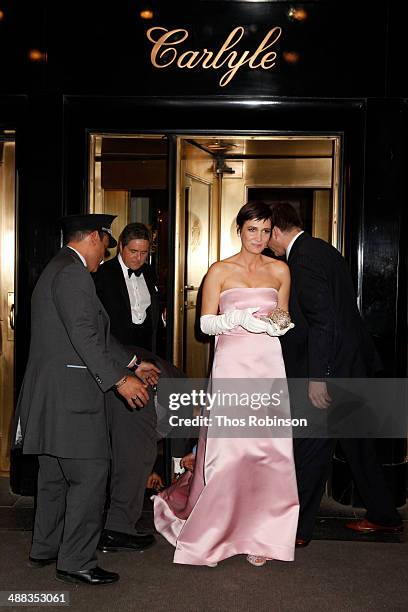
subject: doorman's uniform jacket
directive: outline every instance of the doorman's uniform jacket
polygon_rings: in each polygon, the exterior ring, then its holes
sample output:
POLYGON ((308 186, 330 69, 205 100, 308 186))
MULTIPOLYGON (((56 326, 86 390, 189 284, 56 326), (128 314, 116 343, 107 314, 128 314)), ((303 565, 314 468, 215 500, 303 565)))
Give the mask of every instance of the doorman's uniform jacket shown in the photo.
POLYGON ((95 291, 95 285, 89 272, 75 252, 68 247, 64 247, 50 262, 41 275, 33 293, 31 318, 32 327, 29 359, 16 411, 16 426, 20 419, 23 442, 23 452, 29 454, 46 454, 69 458, 104 458, 109 456, 108 431, 105 410, 105 393, 128 372, 126 367, 134 356, 111 336, 109 318, 95 291))

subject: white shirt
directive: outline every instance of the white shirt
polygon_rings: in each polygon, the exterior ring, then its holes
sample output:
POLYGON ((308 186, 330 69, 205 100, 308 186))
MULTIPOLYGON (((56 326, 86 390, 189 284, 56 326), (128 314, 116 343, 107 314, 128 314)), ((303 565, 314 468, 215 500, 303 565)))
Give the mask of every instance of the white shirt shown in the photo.
POLYGON ((305 232, 302 230, 294 236, 289 244, 286 249, 286 257, 287 261, 289 259, 289 255, 292 247, 297 238, 303 233, 305 232))
POLYGON ((68 248, 69 248, 75 252, 78 255, 85 267, 87 267, 86 261, 82 254, 77 251, 77 250, 72 247, 68 245, 67 244, 68 248))
POLYGON ((151 298, 143 273, 138 278, 133 274, 129 277, 128 272, 128 268, 124 263, 120 253, 118 259, 121 266, 128 292, 131 308, 132 322, 135 324, 142 324, 146 318, 146 310, 151 304, 151 298))

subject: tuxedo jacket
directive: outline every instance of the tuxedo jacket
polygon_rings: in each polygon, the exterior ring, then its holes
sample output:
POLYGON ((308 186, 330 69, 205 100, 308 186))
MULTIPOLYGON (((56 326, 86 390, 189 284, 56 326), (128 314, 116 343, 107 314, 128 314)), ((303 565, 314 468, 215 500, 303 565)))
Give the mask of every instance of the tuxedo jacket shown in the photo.
MULTIPOLYGON (((132 320, 130 299, 120 263, 117 256, 101 265, 94 277, 97 292, 109 315, 111 323, 111 331, 119 341, 125 345, 130 345, 132 336, 132 320)), ((160 319, 160 306, 158 294, 158 286, 155 274, 151 266, 144 264, 143 269, 143 275, 147 285, 151 299, 151 304, 147 311, 147 317, 150 317, 152 332, 152 337, 150 351, 156 352, 157 331, 160 319)))
POLYGON ((325 241, 303 233, 295 241, 289 254, 288 263, 291 275, 291 288, 289 309, 295 328, 281 338, 287 376, 291 378, 308 378, 315 379, 335 377, 345 378, 370 376, 380 369, 380 363, 373 342, 366 329, 358 310, 353 284, 346 262, 339 252, 325 241))
POLYGON ((64 247, 50 262, 41 274, 33 293, 31 305, 31 342, 28 362, 16 409, 15 430, 19 421, 23 438, 23 452, 30 454, 47 454, 67 458, 109 458, 108 430, 105 409, 105 393, 128 372, 126 367, 134 354, 122 346, 111 336, 109 317, 97 295, 91 275, 76 253, 68 247, 64 247))

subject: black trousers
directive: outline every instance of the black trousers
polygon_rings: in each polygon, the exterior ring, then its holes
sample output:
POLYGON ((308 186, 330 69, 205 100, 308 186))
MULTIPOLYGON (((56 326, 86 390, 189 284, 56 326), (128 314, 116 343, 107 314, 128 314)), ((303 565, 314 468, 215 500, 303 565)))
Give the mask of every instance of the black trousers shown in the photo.
MULTIPOLYGON (((314 525, 329 472, 335 446, 337 440, 321 438, 296 438, 294 442, 294 451, 300 507, 300 511, 298 527, 298 537, 308 539, 312 537, 314 525)), ((391 492, 386 483, 382 467, 377 458, 373 439, 340 439, 340 444, 348 462, 358 491, 367 510, 366 517, 371 522, 387 525, 397 525, 402 521, 395 507, 391 492)))
POLYGON ((153 393, 149 392, 150 398, 148 404, 139 410, 132 409, 112 392, 107 393, 107 405, 112 454, 110 476, 110 497, 108 501, 107 515, 104 529, 112 530, 134 535, 136 532, 135 525, 142 513, 147 480, 155 462, 157 450, 156 415, 153 400, 153 393))
POLYGON ((57 568, 66 571, 75 571, 93 568, 97 565, 96 550, 102 528, 107 479, 109 463, 107 459, 69 459, 46 455, 39 455, 39 464, 37 501, 31 552, 32 557, 41 559, 57 557, 57 568))
POLYGON ((152 345, 152 328, 151 317, 148 311, 145 321, 141 324, 131 324, 131 336, 128 341, 128 343, 151 351, 152 345))

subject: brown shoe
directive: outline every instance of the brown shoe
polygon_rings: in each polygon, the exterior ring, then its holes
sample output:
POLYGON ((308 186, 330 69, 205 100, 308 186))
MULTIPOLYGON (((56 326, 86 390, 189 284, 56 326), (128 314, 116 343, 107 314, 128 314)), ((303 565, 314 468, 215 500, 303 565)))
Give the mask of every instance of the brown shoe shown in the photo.
POLYGON ((393 526, 383 525, 376 524, 371 522, 366 519, 361 519, 359 520, 353 521, 346 523, 345 527, 354 531, 361 533, 372 533, 376 532, 389 533, 401 533, 403 530, 403 524, 393 526))
POLYGON ((309 540, 301 538, 296 538, 296 542, 295 544, 296 548, 305 547, 309 545, 310 541, 310 538, 309 540))

